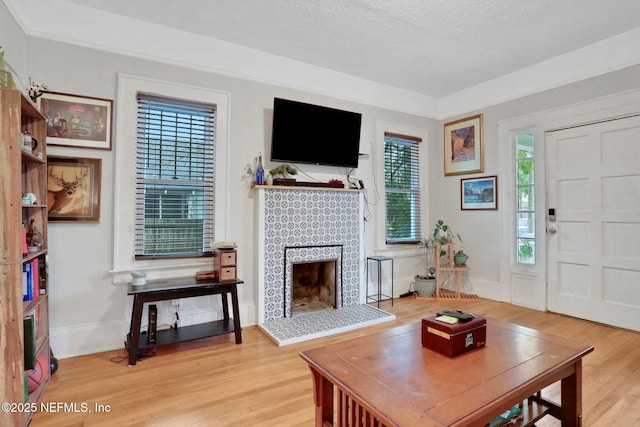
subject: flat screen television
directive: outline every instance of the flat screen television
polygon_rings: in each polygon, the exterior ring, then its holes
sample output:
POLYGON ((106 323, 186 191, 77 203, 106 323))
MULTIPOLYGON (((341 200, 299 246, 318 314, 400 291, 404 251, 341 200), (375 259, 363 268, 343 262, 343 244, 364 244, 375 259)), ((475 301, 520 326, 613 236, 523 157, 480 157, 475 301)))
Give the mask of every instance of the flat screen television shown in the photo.
POLYGON ((356 168, 358 163, 361 123, 361 114, 337 109, 278 98, 274 98, 271 156, 271 161, 325 165, 352 168, 356 168))

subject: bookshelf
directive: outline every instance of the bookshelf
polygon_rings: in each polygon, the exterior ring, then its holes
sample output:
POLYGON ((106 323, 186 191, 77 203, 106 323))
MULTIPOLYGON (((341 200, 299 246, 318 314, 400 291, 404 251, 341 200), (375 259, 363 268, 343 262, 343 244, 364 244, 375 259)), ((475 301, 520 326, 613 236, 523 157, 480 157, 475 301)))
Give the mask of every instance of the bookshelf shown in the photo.
MULTIPOLYGON (((0 226, 2 230, 0 237, 0 335, 7 338, 0 341, 0 352, 4 357, 0 390, 4 402, 14 404, 39 403, 50 379, 50 374, 30 393, 26 393, 26 377, 25 364, 38 357, 46 363, 46 373, 50 366, 49 325, 47 266, 47 206, 46 120, 31 101, 18 90, 0 89, 0 226), (25 131, 38 141, 37 147, 31 151, 22 146, 21 135, 25 131), (28 239, 32 246, 25 245, 26 233, 21 224, 34 226, 38 232, 37 239, 28 239), (35 197, 35 202, 22 201, 24 193, 32 193, 35 197), (27 342, 25 347, 25 325, 32 325, 27 327, 27 342), (28 288, 30 293, 29 298, 22 298, 28 288), (29 349, 25 357, 25 348, 29 349)), ((0 425, 13 426, 28 425, 31 419, 31 413, 22 411, 1 411, 0 416, 0 425)))

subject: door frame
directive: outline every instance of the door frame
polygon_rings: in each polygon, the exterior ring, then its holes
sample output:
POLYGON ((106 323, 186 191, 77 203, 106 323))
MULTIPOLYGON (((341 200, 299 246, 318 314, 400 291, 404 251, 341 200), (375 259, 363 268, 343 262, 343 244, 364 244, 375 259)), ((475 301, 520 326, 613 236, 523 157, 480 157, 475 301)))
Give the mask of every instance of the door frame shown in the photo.
POLYGON ((540 112, 505 120, 498 122, 499 152, 499 168, 502 181, 499 192, 502 207, 500 211, 501 234, 500 293, 501 300, 543 311, 547 310, 547 290, 546 217, 547 205, 546 201, 545 136, 547 132, 572 127, 580 126, 640 113, 640 89, 540 112), (515 211, 515 157, 513 143, 515 134, 526 131, 533 131, 536 144, 534 159, 536 167, 535 177, 536 187, 536 226, 537 250, 535 267, 519 265, 515 262, 515 247, 514 243, 516 230, 515 211), (536 296, 533 300, 522 301, 513 295, 514 279, 524 281, 534 287, 536 296))

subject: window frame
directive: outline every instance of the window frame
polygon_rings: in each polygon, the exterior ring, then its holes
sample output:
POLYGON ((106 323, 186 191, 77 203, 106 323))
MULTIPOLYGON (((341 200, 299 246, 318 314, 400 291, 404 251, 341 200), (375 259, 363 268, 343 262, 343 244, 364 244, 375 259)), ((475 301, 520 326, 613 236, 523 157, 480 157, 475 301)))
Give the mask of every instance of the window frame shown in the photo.
POLYGON ((420 241, 423 234, 422 223, 421 197, 422 193, 421 182, 420 156, 422 139, 418 137, 390 132, 385 132, 384 137, 384 143, 385 187, 384 191, 385 197, 385 245, 415 245, 420 241), (412 144, 411 149, 412 166, 417 170, 411 172, 412 184, 410 187, 395 188, 387 188, 386 183, 387 138, 396 138, 412 144), (390 240, 387 235, 389 223, 389 218, 386 199, 389 194, 398 194, 417 195, 417 200, 412 202, 414 212, 413 217, 414 219, 411 224, 413 231, 416 235, 414 239, 400 239, 390 240))
POLYGON ((401 256, 414 257, 417 253, 415 244, 386 244, 386 209, 384 197, 385 191, 384 185, 385 161, 384 153, 385 141, 385 134, 396 134, 423 140, 419 149, 419 158, 420 214, 423 235, 425 232, 424 228, 429 219, 428 210, 429 190, 426 184, 429 173, 427 158, 428 140, 428 134, 427 129, 383 120, 376 120, 376 143, 372 151, 375 163, 374 170, 375 187, 381 188, 378 193, 384 195, 372 202, 376 205, 375 236, 376 253, 380 255, 401 256))
MULTIPOLYGON (((136 259, 171 258, 187 258, 205 256, 212 256, 210 247, 206 240, 213 241, 213 226, 215 207, 215 166, 216 136, 215 128, 216 106, 211 104, 205 104, 154 96, 144 93, 138 93, 138 135, 136 141, 136 205, 134 226, 136 259), (164 212, 164 202, 166 198, 170 207, 175 205, 175 197, 184 198, 185 188, 197 188, 202 190, 201 195, 202 199, 194 213, 201 215, 201 251, 196 251, 153 253, 145 253, 147 228, 147 223, 161 220, 153 215, 154 210, 159 215, 164 212), (184 135, 188 131, 189 138, 195 137, 195 143, 190 139, 187 147, 194 147, 194 155, 187 158, 190 166, 197 166, 188 170, 189 179, 185 175, 185 171, 178 168, 179 162, 172 163, 174 175, 171 181, 167 178, 168 168, 158 159, 165 156, 174 157, 177 161, 181 156, 182 149, 171 150, 170 144, 174 142, 174 148, 181 144, 178 134, 184 135), (160 136, 158 121, 161 117, 169 126, 162 125, 162 133, 170 131, 173 138, 160 136), (198 119, 200 124, 194 127, 179 124, 184 123, 185 117, 189 117, 189 124, 198 119), (149 172, 163 176, 146 176, 149 172), (200 153, 197 149, 198 145, 204 148, 200 153), (192 177, 191 172, 203 175, 192 177), (163 194, 174 194, 164 198, 163 194), (154 157, 151 152, 158 153, 154 157), (149 169, 145 166, 149 162, 149 169)), ((180 214, 175 217, 174 227, 178 227, 178 223, 187 219, 180 214)), ((159 228, 163 232, 169 228, 166 223, 159 228)), ((182 230, 194 232, 193 225, 182 230)), ((198 218, 190 218, 192 223, 198 218)), ((170 209, 167 214, 172 215, 170 209)))
POLYGON ((230 94, 224 91, 128 75, 120 73, 118 81, 117 122, 114 174, 114 198, 113 263, 110 272, 113 284, 127 282, 131 271, 146 271, 148 279, 171 277, 190 276, 210 265, 210 259, 202 256, 182 258, 135 259, 134 248, 134 231, 131 225, 134 219, 136 138, 137 116, 137 94, 142 93, 162 97, 214 105, 216 109, 216 144, 215 165, 216 177, 214 186, 216 207, 214 211, 214 240, 228 240, 228 220, 229 193, 228 189, 229 119, 230 94))
POLYGON ((514 217, 516 225, 515 230, 515 251, 515 263, 520 265, 529 266, 535 266, 537 259, 536 253, 537 241, 537 217, 539 214, 537 210, 537 184, 535 176, 536 166, 535 156, 536 142, 536 137, 534 131, 529 130, 515 133, 513 140, 515 156, 513 160, 515 168, 514 193, 515 196, 514 217), (532 170, 530 174, 531 183, 525 184, 520 184, 518 172, 520 163, 531 162, 532 166, 532 170), (532 216, 533 236, 520 235, 520 215, 532 216), (519 138, 527 134, 531 139, 531 147, 526 157, 519 157, 519 138), (521 242, 533 242, 532 248, 533 252, 530 258, 530 262, 524 262, 524 255, 521 260, 520 251, 521 242), (532 205, 527 209, 520 208, 520 189, 527 189, 532 199, 532 205))

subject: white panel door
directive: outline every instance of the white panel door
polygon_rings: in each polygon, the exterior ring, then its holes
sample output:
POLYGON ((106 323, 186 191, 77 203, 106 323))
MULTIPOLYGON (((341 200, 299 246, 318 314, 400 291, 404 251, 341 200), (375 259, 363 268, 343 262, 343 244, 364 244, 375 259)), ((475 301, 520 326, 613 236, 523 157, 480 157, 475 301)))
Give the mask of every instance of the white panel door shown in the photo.
POLYGON ((640 331, 640 117, 632 117, 548 133, 546 137, 547 207, 555 209, 556 221, 547 220, 547 307, 551 311, 612 325, 640 331))

